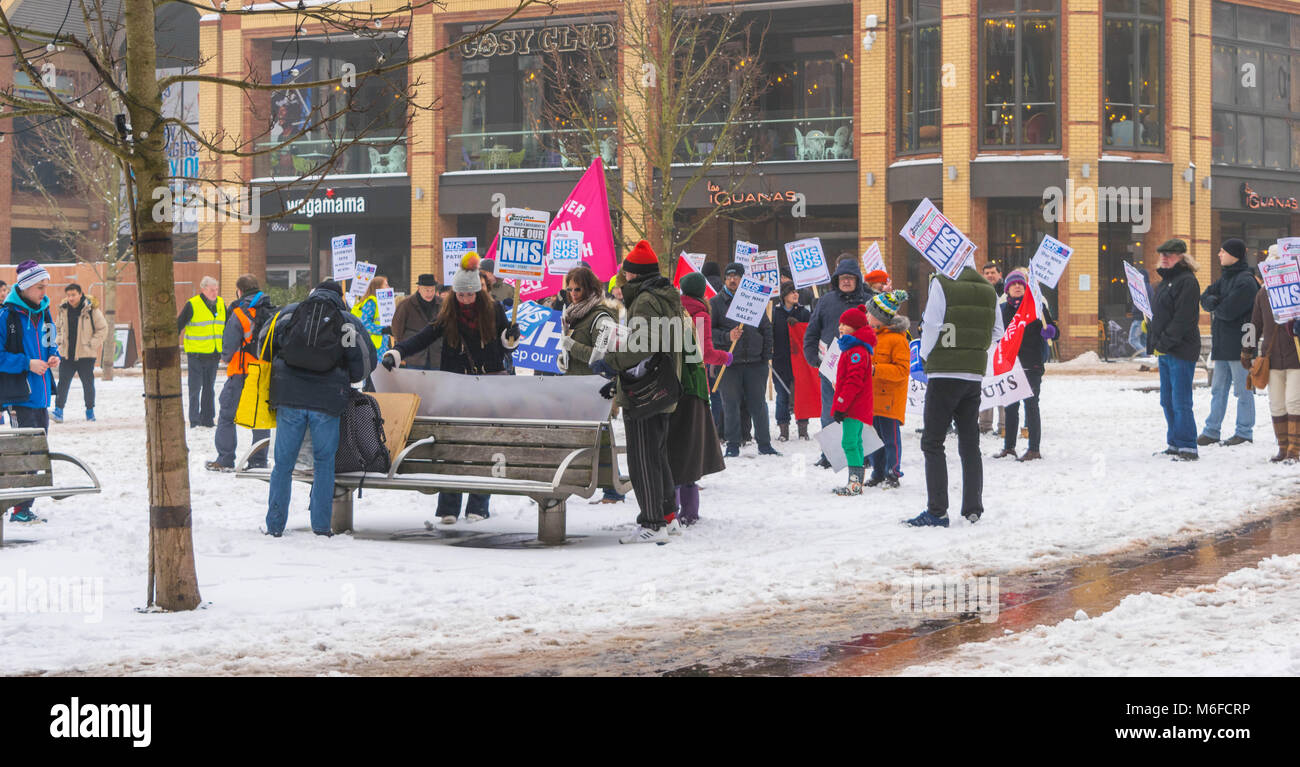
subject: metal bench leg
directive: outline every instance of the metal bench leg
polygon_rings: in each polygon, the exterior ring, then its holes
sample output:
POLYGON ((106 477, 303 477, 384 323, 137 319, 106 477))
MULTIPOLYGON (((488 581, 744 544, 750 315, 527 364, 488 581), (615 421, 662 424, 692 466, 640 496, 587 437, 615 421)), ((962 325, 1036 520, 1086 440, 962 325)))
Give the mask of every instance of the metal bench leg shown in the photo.
POLYGON ((566 501, 559 499, 537 499, 539 508, 538 515, 538 539, 542 544, 557 545, 565 543, 566 513, 566 501))
POLYGON ((332 507, 332 514, 331 529, 333 533, 339 534, 351 531, 353 527, 353 502, 354 492, 350 489, 335 486, 332 507))

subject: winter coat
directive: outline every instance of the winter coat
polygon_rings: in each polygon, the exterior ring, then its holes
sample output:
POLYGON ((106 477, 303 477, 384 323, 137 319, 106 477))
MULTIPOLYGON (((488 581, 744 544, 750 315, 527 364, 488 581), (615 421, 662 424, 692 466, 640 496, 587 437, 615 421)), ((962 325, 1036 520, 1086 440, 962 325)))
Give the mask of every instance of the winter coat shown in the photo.
MULTIPOLYGON (((342 414, 350 397, 351 384, 364 380, 375 368, 377 357, 373 345, 368 343, 344 344, 344 353, 338 365, 329 371, 319 372, 291 366, 281 358, 280 353, 290 335, 299 302, 287 306, 278 313, 273 321, 263 323, 258 339, 259 351, 267 336, 273 332, 269 353, 272 360, 270 392, 272 408, 286 407, 322 412, 336 417, 342 414)), ((315 289, 308 297, 323 297, 337 308, 344 321, 352 325, 359 340, 366 337, 365 329, 361 322, 351 314, 342 296, 329 289, 315 289)))
POLYGON ((735 295, 729 293, 725 288, 710 301, 712 325, 712 338, 714 346, 723 350, 731 350, 733 355, 732 365, 742 364, 763 363, 770 361, 773 356, 774 337, 772 323, 764 312, 757 327, 745 326, 734 348, 731 349, 730 331, 740 323, 726 316, 735 295))
POLYGON ((874 410, 872 372, 872 359, 877 341, 876 333, 867 325, 850 335, 841 336, 838 342, 842 351, 837 367, 832 414, 842 413, 865 424, 871 424, 874 410))
MULTIPOLYGON (((1042 319, 1037 319, 1024 327, 1018 357, 1022 367, 1026 371, 1033 370, 1041 371, 1045 369, 1045 342, 1042 336, 1044 325, 1042 319)), ((998 306, 1002 314, 1003 328, 1009 327, 1022 302, 1029 295, 1026 294, 1020 298, 1008 298, 998 306)), ((1042 308, 1048 325, 1055 328, 1057 326, 1044 304, 1042 308)))
POLYGON ((726 356, 724 350, 717 348, 713 341, 713 330, 710 306, 702 300, 692 296, 682 295, 681 302, 696 328, 703 328, 698 340, 701 347, 702 361, 704 365, 721 365, 726 363, 726 356))
POLYGON ((1300 369, 1300 361, 1292 329, 1293 323, 1278 324, 1275 320, 1266 290, 1259 290, 1256 294, 1251 318, 1251 322, 1255 329, 1254 335, 1258 346, 1250 350, 1254 355, 1261 355, 1268 350, 1270 370, 1285 370, 1300 369))
MULTIPOLYGON (((483 344, 478 329, 469 327, 456 312, 459 347, 453 347, 444 341, 439 366, 440 371, 471 375, 499 374, 507 371, 507 357, 512 349, 517 345, 517 341, 510 342, 505 339, 505 333, 510 324, 504 308, 500 303, 493 302, 497 334, 487 345, 483 344)), ((426 326, 416 334, 395 346, 402 358, 426 350, 443 337, 444 329, 440 322, 436 321, 426 326)))
POLYGON ((1200 306, 1213 315, 1212 327, 1211 360, 1239 361, 1242 349, 1243 325, 1250 321, 1255 297, 1260 288, 1247 261, 1242 259, 1231 265, 1222 268, 1219 279, 1212 283, 1202 294, 1200 300, 1200 306))
POLYGON ((273 317, 276 310, 269 298, 261 292, 242 297, 229 307, 226 323, 223 329, 222 346, 222 361, 227 363, 227 375, 246 375, 248 363, 260 355, 259 338, 261 329, 273 317))
POLYGON ((787 383, 792 383, 793 375, 790 353, 790 323, 809 322, 812 314, 807 307, 796 304, 793 309, 788 310, 779 301, 773 310, 772 320, 774 343, 774 350, 772 360, 774 373, 787 383))
POLYGON ((48 370, 43 376, 30 372, 30 361, 38 359, 45 362, 51 357, 60 356, 57 345, 48 347, 43 344, 43 340, 54 336, 48 296, 34 309, 21 297, 16 285, 0 307, 0 328, 5 335, 4 342, 0 347, 0 373, 10 374, 14 382, 20 381, 15 374, 25 375, 31 394, 23 399, 5 399, 0 405, 40 409, 48 409, 54 383, 53 369, 48 370), (12 324, 17 336, 11 336, 9 331, 12 324))
POLYGON ((808 364, 814 368, 819 368, 821 361, 820 343, 829 344, 838 336, 839 319, 843 311, 866 303, 868 292, 863 284, 861 271, 856 259, 845 259, 839 263, 832 277, 832 289, 823 294, 812 308, 808 328, 804 336, 803 354, 808 364), (856 287, 848 293, 841 292, 838 287, 840 276, 847 274, 856 278, 856 287))
MULTIPOLYGON (((398 342, 408 340, 436 319, 440 308, 440 300, 436 295, 434 301, 425 303, 417 291, 397 305, 391 325, 392 335, 398 342)), ((402 358, 405 366, 418 369, 436 368, 441 358, 442 342, 441 338, 425 350, 402 358)))
POLYGON ((708 403, 709 399, 708 377, 705 369, 705 365, 725 365, 727 358, 726 353, 716 348, 712 342, 711 313, 709 306, 703 301, 692 296, 682 295, 681 300, 690 326, 685 332, 690 333, 695 340, 691 343, 699 343, 698 354, 686 355, 683 359, 682 380, 684 391, 708 403))
POLYGON ((1182 260, 1170 268, 1157 270, 1163 279, 1156 287, 1152 303, 1153 316, 1148 324, 1147 353, 1155 352, 1194 362, 1199 358, 1201 347, 1199 326, 1199 284, 1193 271, 1182 260))
MULTIPOLYGON (((679 293, 670 280, 656 272, 627 282, 622 288, 623 302, 627 309, 627 324, 632 333, 648 333, 655 329, 669 330, 665 320, 677 321, 682 315, 682 306, 679 293)), ((628 344, 628 348, 613 348, 605 355, 605 362, 614 370, 621 373, 629 371, 654 354, 656 343, 628 344)), ((616 378, 616 403, 625 409, 630 403, 623 390, 622 376, 616 378)), ((682 353, 672 353, 677 375, 681 375, 682 353)), ((662 350, 663 342, 658 342, 656 347, 662 350)), ((666 411, 670 413, 675 409, 675 404, 666 411)))
POLYGON ((889 324, 876 331, 876 342, 873 357, 874 368, 872 372, 873 390, 873 415, 896 419, 901 425, 905 422, 911 354, 907 331, 911 323, 906 316, 898 315, 893 318, 889 324))
POLYGON ((601 328, 610 323, 616 323, 617 307, 605 301, 601 301, 594 305, 585 315, 575 320, 574 325, 567 336, 571 343, 568 348, 568 364, 565 375, 593 375, 590 365, 595 344, 601 332, 601 328))
POLYGON ((68 320, 71 313, 71 307, 66 299, 59 305, 55 320, 58 333, 57 338, 58 348, 71 353, 67 358, 72 359, 92 358, 98 360, 108 333, 108 326, 104 315, 88 295, 83 295, 78 318, 75 351, 69 348, 68 337, 69 333, 68 320))

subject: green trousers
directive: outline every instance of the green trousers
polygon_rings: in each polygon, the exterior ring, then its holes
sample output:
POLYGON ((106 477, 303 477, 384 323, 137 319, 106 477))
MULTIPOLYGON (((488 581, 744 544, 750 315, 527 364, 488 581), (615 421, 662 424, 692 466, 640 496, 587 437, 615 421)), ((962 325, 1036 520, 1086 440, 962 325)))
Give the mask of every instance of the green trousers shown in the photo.
POLYGON ((862 421, 847 417, 842 422, 843 430, 841 443, 847 459, 848 466, 852 468, 862 468, 865 464, 862 436, 864 425, 862 421))

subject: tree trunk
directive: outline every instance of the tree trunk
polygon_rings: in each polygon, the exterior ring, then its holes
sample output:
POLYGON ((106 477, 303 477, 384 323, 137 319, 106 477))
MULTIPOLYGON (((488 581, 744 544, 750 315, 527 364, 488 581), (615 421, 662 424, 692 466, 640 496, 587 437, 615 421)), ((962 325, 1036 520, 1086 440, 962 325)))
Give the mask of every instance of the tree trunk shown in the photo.
POLYGON ((127 92, 127 107, 134 136, 134 153, 131 163, 134 175, 135 246, 142 331, 140 345, 143 360, 151 536, 157 605, 166 610, 187 610, 196 608, 200 602, 193 551, 188 461, 181 387, 179 338, 175 323, 177 313, 174 294, 172 223, 154 220, 152 190, 168 185, 168 168, 165 160, 161 97, 156 80, 155 18, 153 0, 125 0, 127 92))
POLYGON ((117 262, 105 264, 103 312, 108 329, 108 335, 101 352, 101 376, 104 381, 112 381, 114 376, 114 363, 116 356, 116 336, 115 325, 117 301, 117 275, 120 267, 117 262))

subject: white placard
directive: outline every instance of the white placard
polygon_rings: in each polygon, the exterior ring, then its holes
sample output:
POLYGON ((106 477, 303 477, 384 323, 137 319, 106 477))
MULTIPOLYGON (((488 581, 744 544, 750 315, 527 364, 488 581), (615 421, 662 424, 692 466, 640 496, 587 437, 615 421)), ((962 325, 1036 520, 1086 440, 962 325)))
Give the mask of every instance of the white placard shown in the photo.
POLYGON ((1264 281, 1264 287, 1268 292, 1268 299, 1276 322, 1281 324, 1300 317, 1300 260, 1293 258, 1280 258, 1260 262, 1258 266, 1264 281))
POLYGON ((757 327, 764 316, 766 311, 766 306, 774 290, 772 286, 747 276, 743 276, 726 314, 727 319, 751 326, 757 327))
POLYGON ((395 290, 391 288, 382 288, 375 291, 375 295, 378 303, 379 325, 383 327, 390 325, 394 316, 396 304, 395 297, 395 290))
POLYGON ((1130 294, 1136 308, 1149 320, 1153 316, 1150 298, 1144 273, 1125 260, 1123 265, 1130 294))
POLYGON ((778 251, 773 250, 760 252, 754 256, 751 266, 747 267, 747 274, 751 275, 756 279, 770 285, 775 288, 779 286, 779 274, 778 251))
POLYGON ((504 208, 501 213, 495 273, 498 278, 512 277, 527 280, 543 280, 545 276, 545 244, 550 217, 549 212, 517 208, 504 208))
POLYGON ((686 258, 688 262, 693 266, 696 271, 700 271, 702 268, 707 258, 707 254, 701 253, 690 253, 682 252, 682 256, 686 258))
MULTIPOLYGON (((842 444, 843 436, 843 424, 833 421, 824 427, 814 436, 831 466, 831 471, 838 472, 847 468, 847 458, 842 444)), ((882 447, 883 443, 874 428, 865 425, 862 430, 863 450, 864 458, 871 455, 882 447)))
POLYGON ((735 245, 734 256, 734 261, 745 267, 747 274, 752 263, 753 256, 759 252, 759 247, 755 244, 742 241, 737 241, 735 245))
POLYGON ((1049 235, 1045 235, 1030 263, 1031 273, 1036 275, 1038 282, 1051 288, 1055 289, 1068 264, 1073 252, 1071 247, 1049 235))
POLYGON ((1028 378, 1018 358, 1010 371, 998 376, 985 376, 982 383, 980 410, 986 410, 996 406, 1003 407, 1034 396, 1028 378))
POLYGON ((1290 256, 1300 258, 1300 237, 1289 237, 1287 238, 1282 238, 1277 241, 1282 256, 1290 256))
POLYGON ((580 230, 556 230, 550 235, 550 247, 547 258, 547 271, 550 275, 563 276, 573 269, 578 267, 583 255, 584 232, 580 230))
POLYGON ((356 248, 356 234, 349 234, 331 238, 332 268, 332 276, 335 281, 339 281, 351 279, 355 276, 356 248))
POLYGON ((473 252, 478 253, 476 237, 468 238, 442 238, 443 270, 443 284, 450 283, 453 276, 460 266, 461 261, 466 253, 473 252))
POLYGON ((819 238, 815 237, 788 243, 784 246, 793 281, 796 289, 822 284, 830 280, 830 273, 827 266, 824 250, 819 238))
POLYGON ((843 352, 836 337, 829 345, 819 341, 819 348, 821 352, 822 361, 819 367, 819 372, 832 386, 836 383, 838 360, 843 352))
POLYGON ((356 261, 354 276, 349 291, 350 303, 354 303, 365 294, 377 271, 377 266, 368 262, 356 261))
POLYGON ((899 234, 942 274, 955 279, 969 261, 973 262, 976 245, 939 211, 928 198, 922 201, 899 234))
POLYGON ((885 265, 878 243, 873 242, 864 253, 862 257, 862 267, 864 275, 876 270, 887 271, 885 265))

